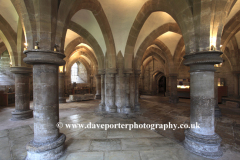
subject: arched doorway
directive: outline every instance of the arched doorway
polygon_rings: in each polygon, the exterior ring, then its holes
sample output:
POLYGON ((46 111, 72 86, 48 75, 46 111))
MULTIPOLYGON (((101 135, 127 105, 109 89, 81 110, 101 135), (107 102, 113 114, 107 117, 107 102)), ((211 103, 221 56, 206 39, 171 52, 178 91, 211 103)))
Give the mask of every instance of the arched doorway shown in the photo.
POLYGON ((163 76, 159 79, 158 85, 159 83, 158 88, 159 86, 158 92, 159 90, 158 94, 163 95, 165 96, 166 88, 166 78, 167 77, 163 76))

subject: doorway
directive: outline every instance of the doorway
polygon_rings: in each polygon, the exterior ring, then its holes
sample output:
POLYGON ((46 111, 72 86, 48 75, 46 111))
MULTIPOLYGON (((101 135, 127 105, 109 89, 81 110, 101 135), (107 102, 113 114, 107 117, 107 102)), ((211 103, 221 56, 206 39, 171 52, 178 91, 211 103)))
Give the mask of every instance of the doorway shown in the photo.
POLYGON ((164 95, 165 97, 166 87, 166 78, 167 77, 163 76, 159 79, 159 84, 158 82, 159 86, 159 93, 157 94, 164 95))

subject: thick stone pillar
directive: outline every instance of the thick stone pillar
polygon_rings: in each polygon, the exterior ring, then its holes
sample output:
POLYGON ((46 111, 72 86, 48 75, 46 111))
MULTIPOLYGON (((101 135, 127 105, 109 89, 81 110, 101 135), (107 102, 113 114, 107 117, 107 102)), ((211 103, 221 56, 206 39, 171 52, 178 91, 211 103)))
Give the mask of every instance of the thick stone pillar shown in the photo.
POLYGON ((219 108, 218 101, 218 75, 217 77, 218 72, 215 72, 214 83, 214 88, 215 102, 215 117, 221 117, 221 109, 219 108))
POLYGON ((95 99, 101 99, 101 76, 102 75, 99 74, 95 75, 96 81, 96 92, 95 99))
POLYGON ((32 72, 32 68, 22 67, 11 67, 11 73, 12 71, 15 75, 15 111, 12 112, 12 116, 11 120, 15 121, 27 119, 33 117, 33 112, 30 108, 30 100, 29 81, 30 75, 32 72))
POLYGON ((105 71, 104 70, 100 70, 99 73, 101 76, 101 103, 99 105, 99 111, 105 111, 105 71))
POLYGON ((198 123, 200 128, 197 127, 185 130, 185 139, 184 144, 185 148, 194 153, 201 156, 213 159, 217 158, 222 156, 222 151, 220 146, 221 140, 220 136, 218 136, 215 132, 214 119, 215 121, 214 112, 215 105, 214 88, 214 74, 215 70, 214 68, 214 64, 221 63, 223 59, 219 57, 223 52, 213 51, 205 52, 196 53, 192 55, 186 55, 184 64, 190 66, 190 78, 191 80, 190 85, 191 107, 190 124, 194 125, 194 124, 198 123))
POLYGON ((66 103, 65 90, 64 91, 65 85, 65 73, 59 73, 59 77, 58 75, 59 79, 59 103, 66 103))
POLYGON ((178 99, 177 88, 177 74, 169 74, 170 91, 170 95, 169 100, 170 103, 178 103, 179 97, 178 99))
POLYGON ((63 155, 64 151, 64 144, 66 137, 64 134, 60 134, 58 129, 56 125, 59 121, 59 113, 58 78, 58 74, 59 66, 64 65, 65 61, 62 59, 66 56, 64 54, 57 52, 48 51, 32 50, 28 50, 23 52, 28 56, 24 60, 25 63, 33 65, 33 83, 34 97, 33 101, 34 109, 34 140, 30 141, 26 148, 27 150, 27 156, 26 160, 41 160, 45 159, 50 160, 55 160, 59 158, 63 155))
POLYGON ((112 69, 114 70, 108 70, 106 71, 105 80, 105 108, 106 112, 112 113, 116 113, 117 112, 117 108, 115 104, 115 78, 116 70, 112 69))
POLYGON ((126 114, 132 113, 131 112, 130 97, 130 73, 126 73, 125 76, 125 99, 126 105, 125 103, 124 111, 122 111, 126 114))
POLYGON ((139 82, 140 78, 141 70, 135 70, 135 103, 134 110, 135 112, 139 112, 140 111, 139 96, 139 82))

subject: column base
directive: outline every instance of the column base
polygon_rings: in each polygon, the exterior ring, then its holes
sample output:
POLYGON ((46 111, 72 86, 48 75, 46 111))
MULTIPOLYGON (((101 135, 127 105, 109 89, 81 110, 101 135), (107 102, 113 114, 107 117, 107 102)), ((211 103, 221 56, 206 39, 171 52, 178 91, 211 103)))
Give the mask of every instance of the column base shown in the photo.
POLYGON ((101 99, 101 95, 95 95, 95 99, 101 99))
POLYGON ((116 113, 117 111, 117 107, 115 106, 106 106, 105 104, 105 111, 109 113, 116 113))
POLYGON ((123 112, 124 114, 128 114, 133 113, 131 111, 131 107, 130 106, 126 106, 125 108, 124 106, 123 112))
POLYGON ((170 96, 169 99, 169 103, 178 103, 179 101, 179 100, 178 96, 170 96))
POLYGON ((50 160, 56 160, 60 158, 64 153, 64 143, 66 139, 66 137, 64 134, 60 134, 62 135, 55 141, 50 143, 42 144, 36 144, 33 140, 29 142, 26 148, 27 150, 27 155, 26 160, 41 160, 45 159, 50 160))
POLYGON ((105 105, 101 103, 99 105, 99 112, 103 112, 105 107, 105 105))
POLYGON ((135 104, 134 109, 135 112, 140 112, 140 104, 135 104))
POLYGON ((195 154, 200 156, 212 159, 216 159, 222 156, 223 154, 222 150, 220 146, 221 142, 221 138, 217 134, 211 135, 203 135, 197 134, 193 132, 189 129, 185 130, 185 136, 184 145, 185 149, 186 149, 195 154))
POLYGON ((66 98, 64 97, 59 97, 59 103, 66 103, 66 98))
POLYGON ((221 117, 222 116, 221 111, 221 110, 218 105, 216 106, 215 107, 215 117, 221 117))
POLYGON ((16 111, 16 110, 12 112, 12 116, 11 120, 14 121, 23 120, 28 119, 33 117, 33 110, 21 111, 16 111))

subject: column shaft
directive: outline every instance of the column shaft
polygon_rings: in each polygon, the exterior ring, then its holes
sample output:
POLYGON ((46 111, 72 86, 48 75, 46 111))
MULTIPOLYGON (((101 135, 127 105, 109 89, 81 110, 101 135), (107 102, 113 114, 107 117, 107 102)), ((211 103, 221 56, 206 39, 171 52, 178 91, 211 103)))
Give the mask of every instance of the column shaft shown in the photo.
POLYGON ((95 99, 101 99, 101 75, 95 75, 96 81, 96 92, 95 99))
POLYGON ((10 119, 14 121, 27 119, 33 117, 33 112, 34 111, 30 110, 30 98, 29 83, 30 73, 32 72, 32 68, 20 67, 12 67, 11 70, 11 72, 15 73, 15 111, 12 112, 12 119, 10 119))
POLYGON ((177 75, 173 75, 175 74, 171 75, 170 73, 169 77, 170 87, 170 93, 169 102, 172 103, 178 103, 179 97, 178 99, 177 88, 177 75))
POLYGON ((105 74, 101 74, 101 102, 99 106, 99 110, 102 111, 106 110, 105 109, 105 74))
POLYGON ((64 87, 65 89, 65 73, 59 73, 59 77, 58 75, 59 81, 59 103, 66 103, 65 92, 64 87))
POLYGON ((218 79, 217 72, 215 72, 214 83, 214 88, 215 102, 215 117, 220 117, 221 115, 221 111, 218 105, 218 79))
POLYGON ((130 99, 130 74, 128 73, 126 74, 125 75, 125 101, 126 103, 124 109, 124 113, 128 114, 129 113, 131 112, 130 99))
POLYGON ((139 96, 139 85, 140 73, 141 73, 139 70, 139 73, 135 73, 135 104, 134 108, 135 112, 139 112, 140 111, 139 96))
POLYGON ((105 108, 107 112, 113 113, 117 112, 117 108, 115 104, 115 74, 111 73, 106 73, 106 78, 105 85, 106 85, 105 92, 105 108))

